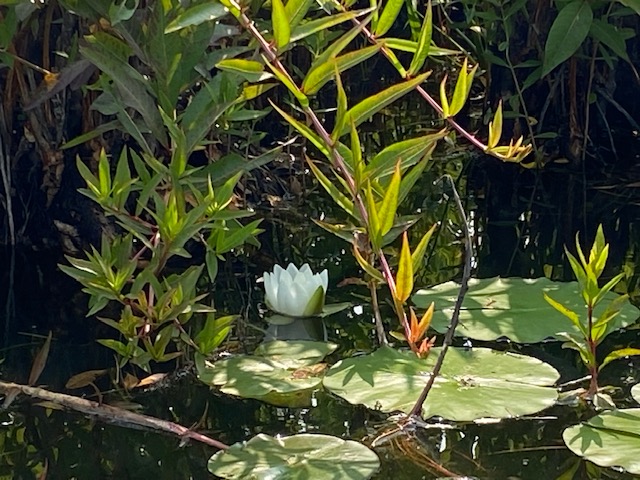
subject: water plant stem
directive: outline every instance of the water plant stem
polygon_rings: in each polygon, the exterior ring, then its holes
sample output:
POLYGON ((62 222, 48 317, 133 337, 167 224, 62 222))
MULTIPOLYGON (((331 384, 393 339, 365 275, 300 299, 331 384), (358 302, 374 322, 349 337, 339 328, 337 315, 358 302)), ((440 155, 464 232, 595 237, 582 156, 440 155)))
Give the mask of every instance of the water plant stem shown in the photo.
POLYGON ((465 212, 454 182, 451 176, 445 174, 441 179, 448 180, 452 189, 455 202, 462 220, 465 239, 465 260, 461 284, 450 323, 443 341, 440 353, 428 380, 424 388, 409 415, 409 419, 415 416, 420 416, 425 401, 440 371, 446 355, 447 351, 453 340, 455 331, 459 321, 459 316, 464 298, 468 289, 468 285, 471 275, 471 265, 473 253, 472 248, 471 237, 465 212))

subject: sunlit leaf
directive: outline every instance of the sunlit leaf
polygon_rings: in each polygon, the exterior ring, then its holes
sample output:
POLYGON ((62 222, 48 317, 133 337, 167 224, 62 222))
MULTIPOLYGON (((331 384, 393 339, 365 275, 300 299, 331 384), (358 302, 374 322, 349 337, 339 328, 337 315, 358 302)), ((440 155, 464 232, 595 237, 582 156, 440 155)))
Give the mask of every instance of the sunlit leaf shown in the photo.
POLYGON ((404 0, 387 0, 384 8, 379 18, 375 29, 374 30, 376 37, 382 37, 393 25, 397 18, 404 3, 404 0))
POLYGON ((421 28, 416 51, 412 59, 409 69, 409 75, 413 76, 419 72, 423 66, 429 54, 429 50, 431 45, 432 31, 432 13, 431 0, 428 0, 426 14, 421 28))
MULTIPOLYGON (((363 100, 350 109, 347 113, 351 118, 357 127, 362 123, 370 118, 376 113, 414 89, 417 86, 423 83, 430 74, 430 71, 420 75, 415 78, 402 83, 397 84, 367 98, 363 100)), ((346 134, 350 128, 345 127, 340 135, 346 134)))
POLYGON ((400 254, 396 279, 396 299, 403 304, 410 296, 413 290, 413 266, 409 244, 406 231, 402 238, 402 245, 400 254))
POLYGON ((612 352, 608 354, 599 366, 599 371, 603 368, 608 364, 613 361, 621 358, 625 358, 631 356, 636 356, 640 355, 640 349, 636 348, 622 348, 624 349, 619 349, 612 352))
POLYGON ((282 0, 271 0, 272 10, 272 22, 275 40, 278 50, 283 50, 289 43, 291 35, 289 20, 282 0))
POLYGON ((165 29, 165 34, 168 34, 190 26, 196 26, 208 21, 212 21, 221 18, 229 13, 227 9, 223 4, 216 2, 208 2, 196 5, 193 5, 186 9, 167 25, 165 29))

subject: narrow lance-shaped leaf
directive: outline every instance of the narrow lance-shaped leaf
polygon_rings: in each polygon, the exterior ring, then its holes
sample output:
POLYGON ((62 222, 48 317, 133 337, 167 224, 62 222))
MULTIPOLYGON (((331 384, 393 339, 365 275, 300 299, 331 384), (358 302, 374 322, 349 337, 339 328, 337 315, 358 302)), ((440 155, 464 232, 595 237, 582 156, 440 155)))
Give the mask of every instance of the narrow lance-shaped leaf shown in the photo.
POLYGON ((398 204, 398 197, 401 180, 402 179, 399 161, 396 166, 396 169, 388 186, 378 211, 378 216, 380 223, 380 233, 382 237, 390 231, 393 226, 398 204))
MULTIPOLYGON (((415 78, 388 88, 363 100, 349 110, 348 113, 351 117, 355 125, 358 126, 366 120, 370 118, 376 113, 403 96, 425 81, 430 74, 430 71, 420 75, 415 78)), ((346 134, 349 128, 345 128, 341 134, 346 134)))
POLYGON ((356 188, 358 191, 363 180, 365 165, 362 154, 362 149, 359 137, 358 132, 352 121, 351 123, 351 136, 350 134, 351 144, 352 157, 354 168, 354 179, 356 184, 356 188))
POLYGON ((306 157, 307 163, 316 178, 323 187, 331 196, 335 202, 337 204, 350 215, 354 217, 354 207, 353 202, 336 187, 334 183, 329 180, 310 158, 306 157))
POLYGON ((286 11, 282 0, 271 0, 272 6, 272 22, 274 37, 278 50, 281 51, 286 47, 290 40, 291 33, 290 26, 286 11))
POLYGON ((385 283, 383 275, 364 258, 360 252, 357 246, 354 241, 353 246, 353 250, 354 256, 359 264, 367 274, 380 283, 385 283))
POLYGON ((372 46, 363 48, 346 54, 336 58, 333 62, 326 62, 309 71, 302 84, 302 90, 305 94, 312 95, 316 94, 324 85, 334 77, 336 68, 339 72, 343 72, 355 66, 371 57, 381 49, 380 43, 372 46))
POLYGON ((381 246, 382 238, 380 226, 380 221, 378 215, 377 208, 373 193, 373 190, 370 182, 367 182, 365 189, 365 193, 368 218, 368 234, 374 249, 378 250, 381 246))
POLYGON ((403 235, 400 255, 398 269, 396 277, 396 300, 403 304, 409 297, 413 289, 413 266, 407 233, 406 230, 403 235))
POLYGON ((453 116, 460 112, 464 106, 468 97, 475 72, 478 69, 476 64, 469 73, 467 70, 468 62, 466 58, 465 58, 458 77, 449 109, 449 115, 453 116))
POLYGON ((404 3, 404 0, 388 0, 381 14, 373 34, 375 34, 377 38, 383 36, 393 25, 397 18, 404 3))
POLYGON ((409 68, 409 75, 413 76, 418 73, 423 66, 428 56, 432 35, 432 13, 431 0, 427 1, 427 9, 419 35, 417 48, 409 68))
POLYGON ((313 62, 310 69, 311 70, 323 64, 327 63, 330 59, 335 58, 358 36, 371 20, 373 14, 372 14, 358 22, 360 23, 332 43, 319 55, 316 58, 313 62))
POLYGON ((330 159, 330 153, 324 143, 316 133, 307 126, 298 121, 287 113, 278 107, 275 103, 270 100, 272 107, 292 126, 324 154, 330 159))
POLYGON ((417 271, 421 268, 423 259, 426 252, 427 247, 430 240, 437 227, 437 224, 434 224, 423 236, 411 256, 413 272, 417 271))
POLYGON ((447 98, 446 87, 447 75, 445 75, 440 84, 440 89, 439 91, 443 118, 445 119, 450 116, 448 99, 447 98))
POLYGON ((497 109, 495 113, 494 118, 489 124, 489 134, 488 145, 489 149, 496 147, 499 143, 502 135, 502 125, 503 121, 502 112, 502 101, 500 101, 497 109))
POLYGON ((285 6, 285 10, 286 16, 289 20, 290 27, 295 28, 303 20, 311 6, 315 2, 312 0, 288 0, 285 6))
POLYGON ((605 358, 601 364, 598 369, 599 371, 611 362, 617 359, 626 357, 631 356, 636 356, 640 355, 640 349, 634 348, 624 348, 612 352, 605 358))
POLYGON ((235 58, 228 59, 224 59, 217 63, 216 67, 221 70, 237 74, 244 78, 250 82, 256 82, 272 76, 264 71, 264 65, 259 61, 235 58))
POLYGON ((267 59, 263 56, 265 63, 268 67, 278 79, 296 98, 301 106, 305 108, 309 106, 309 101, 305 94, 301 91, 298 87, 287 74, 283 73, 280 69, 270 64, 267 59))
POLYGON ((100 155, 99 161, 98 176, 99 183, 101 196, 105 198, 110 194, 112 182, 111 183, 111 178, 109 162, 104 149, 102 149, 100 155))
POLYGON ((290 41, 295 42, 321 31, 327 30, 329 28, 339 24, 353 19, 371 12, 371 8, 366 9, 340 13, 326 17, 322 17, 318 19, 303 23, 295 28, 291 34, 291 38, 290 41))
POLYGON ((337 105, 335 125, 331 137, 334 142, 338 141, 338 132, 342 131, 346 123, 346 113, 348 109, 348 101, 339 72, 336 65, 334 65, 336 89, 337 89, 337 105))
POLYGON ((571 320, 574 325, 586 336, 587 335, 586 328, 582 324, 577 313, 574 312, 552 298, 545 292, 543 292, 544 297, 546 301, 558 311, 571 320))

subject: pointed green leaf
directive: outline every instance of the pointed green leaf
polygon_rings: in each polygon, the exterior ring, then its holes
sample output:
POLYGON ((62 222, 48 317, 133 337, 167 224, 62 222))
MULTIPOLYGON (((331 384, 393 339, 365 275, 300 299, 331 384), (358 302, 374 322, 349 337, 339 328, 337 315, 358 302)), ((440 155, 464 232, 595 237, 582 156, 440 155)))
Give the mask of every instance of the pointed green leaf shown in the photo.
POLYGON ((340 13, 326 17, 322 17, 318 19, 303 23, 295 28, 291 34, 290 42, 296 42, 313 34, 322 31, 339 24, 353 19, 371 12, 371 8, 358 10, 348 12, 340 13))
POLYGON ((393 25, 397 18, 404 3, 404 0, 388 0, 381 14, 373 34, 377 37, 382 37, 393 25))
POLYGON ((229 58, 222 60, 216 64, 216 68, 233 73, 237 74, 250 82, 258 82, 272 77, 272 75, 264 71, 264 65, 258 61, 235 58, 229 58))
POLYGON ((469 94, 472 82, 477 66, 474 66, 470 72, 467 71, 468 62, 466 57, 458 75, 458 77, 449 109, 449 115, 454 116, 461 111, 465 104, 469 94))
POLYGON ((312 172, 316 178, 323 187, 330 195, 337 204, 350 215, 354 217, 354 207, 353 202, 336 187, 334 183, 329 180, 310 158, 306 157, 307 162, 312 172))
POLYGON ((447 75, 445 75, 442 80, 440 84, 440 89, 439 91, 443 118, 445 119, 450 116, 448 98, 447 100, 446 85, 447 75))
POLYGON ((312 5, 314 4, 314 0, 288 0, 285 6, 286 17, 289 19, 289 23, 291 28, 297 27, 304 18, 312 5))
POLYGON ((303 315, 305 317, 309 317, 317 315, 321 313, 324 306, 325 300, 325 292, 323 286, 318 286, 305 308, 303 315))
POLYGON ((299 102, 302 107, 306 108, 309 104, 308 98, 304 94, 292 80, 288 75, 284 73, 278 68, 272 65, 267 60, 263 55, 263 59, 268 67, 278 79, 296 98, 299 102))
POLYGON ((223 17, 229 13, 227 9, 222 3, 212 2, 208 2, 206 3, 192 6, 186 9, 167 25, 164 32, 166 34, 174 32, 190 26, 196 26, 208 21, 211 21, 223 17))
POLYGON ((356 184, 356 188, 358 191, 364 177, 365 163, 362 154, 362 149, 357 129, 351 120, 351 136, 350 134, 352 156, 354 171, 354 179, 356 184))
MULTIPOLYGON (((430 71, 405 82, 395 85, 365 99, 350 109, 347 113, 352 119, 356 127, 393 102, 406 94, 425 81, 430 74, 430 71)), ((346 134, 351 127, 345 127, 340 135, 346 134)))
POLYGON ((288 45, 291 35, 290 25, 284 5, 281 0, 271 0, 272 8, 272 23, 274 36, 277 48, 280 52, 288 45))
POLYGON ((337 133, 341 131, 345 127, 347 117, 346 113, 348 109, 348 101, 341 78, 336 66, 334 64, 335 77, 337 93, 337 104, 335 124, 331 137, 334 143, 338 140, 337 133))
POLYGON ((640 349, 634 348, 624 348, 612 352, 608 354, 601 364, 598 369, 599 371, 603 369, 606 365, 613 361, 617 359, 626 357, 631 356, 636 356, 640 355, 640 349))
POLYGON ((495 113, 494 118, 489 124, 489 133, 488 146, 490 150, 495 147, 499 144, 502 134, 502 125, 503 121, 502 114, 502 100, 500 100, 498 107, 495 113))
POLYGON ((370 15, 363 19, 358 24, 328 46, 321 54, 316 57, 311 66, 310 70, 319 66, 338 56, 355 38, 359 36, 363 29, 367 26, 373 16, 370 15))
POLYGON ((438 225, 434 224, 423 236, 411 256, 413 272, 417 272, 421 268, 425 253, 429 242, 435 230, 438 225))
POLYGON ((398 269, 396 277, 396 298, 400 303, 404 303, 410 296, 413 289, 413 266, 412 257, 406 231, 403 235, 402 244, 399 260, 398 269))
POLYGON ((420 32, 417 48, 410 65, 409 70, 409 75, 413 76, 418 73, 423 66, 428 56, 431 43, 432 33, 432 13, 431 0, 428 0, 426 13, 420 32))
POLYGON ((382 237, 390 231, 393 226, 398 204, 398 198, 401 179, 400 165, 397 163, 395 172, 392 177, 391 181, 387 187, 378 212, 378 216, 380 223, 380 233, 382 237))
POLYGON ((112 185, 111 177, 110 168, 109 162, 104 149, 102 149, 100 154, 98 166, 98 177, 101 196, 104 198, 110 194, 112 185))
POLYGON ((329 158, 330 153, 321 138, 312 130, 309 127, 298 121, 278 107, 276 104, 269 100, 273 108, 292 126, 315 146, 319 150, 329 158))
POLYGON ((384 278, 381 272, 371 265, 362 255, 357 247, 354 242, 353 249, 354 256, 358 263, 363 269, 363 270, 379 283, 386 283, 384 278))
POLYGON ((543 78, 563 62, 571 57, 580 47, 586 38, 590 30, 593 19, 593 13, 589 1, 585 0, 574 0, 564 6, 554 21, 549 31, 545 47, 542 75, 543 78))
POLYGON ((546 301, 558 311, 571 320, 574 325, 586 336, 586 329, 582 324, 579 318, 578 314, 553 299, 545 292, 542 293, 546 301))
POLYGON ((355 66, 371 57, 380 50, 381 44, 374 45, 350 52, 337 58, 332 62, 329 61, 319 65, 308 72, 302 84, 302 91, 308 95, 314 95, 329 81, 334 77, 336 68, 339 72, 343 72, 355 66))
POLYGON ((378 215, 377 208, 372 188, 370 182, 368 182, 365 188, 366 205, 368 216, 368 234, 371 242, 375 250, 377 250, 381 247, 382 237, 380 225, 380 221, 378 215))

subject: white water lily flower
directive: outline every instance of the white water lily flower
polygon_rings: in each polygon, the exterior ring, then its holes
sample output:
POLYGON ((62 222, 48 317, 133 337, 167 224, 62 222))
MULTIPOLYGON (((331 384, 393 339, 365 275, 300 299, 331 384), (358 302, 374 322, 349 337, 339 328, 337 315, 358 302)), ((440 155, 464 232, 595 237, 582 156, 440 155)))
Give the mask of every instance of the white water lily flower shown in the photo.
POLYGON ((318 274, 314 274, 308 264, 304 264, 299 270, 292 262, 285 270, 281 266, 275 265, 273 273, 265 272, 263 276, 265 289, 267 306, 272 310, 281 314, 294 317, 307 317, 320 314, 324 306, 325 296, 328 284, 328 273, 326 269, 318 274))

